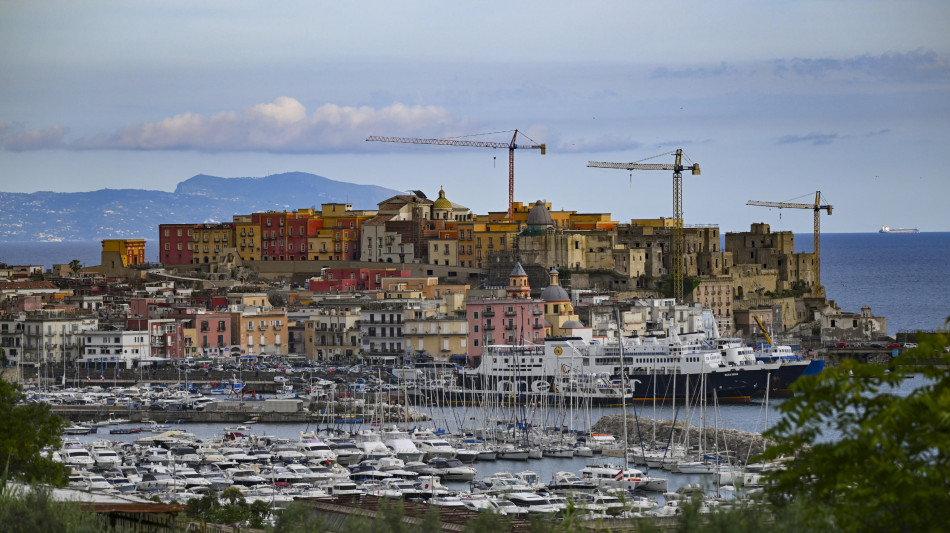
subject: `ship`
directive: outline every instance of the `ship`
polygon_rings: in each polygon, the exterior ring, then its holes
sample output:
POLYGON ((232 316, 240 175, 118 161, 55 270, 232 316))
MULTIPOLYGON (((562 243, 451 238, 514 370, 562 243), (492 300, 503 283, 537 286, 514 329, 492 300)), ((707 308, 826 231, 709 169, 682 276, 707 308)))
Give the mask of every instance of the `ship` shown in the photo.
POLYGON ((737 357, 721 343, 708 340, 701 334, 678 335, 671 330, 666 336, 628 337, 621 341, 598 338, 568 337, 548 338, 541 344, 487 346, 477 367, 458 372, 453 381, 443 379, 420 384, 413 392, 418 399, 437 404, 462 404, 488 401, 509 404, 529 404, 586 401, 593 405, 609 406, 656 401, 682 403, 701 397, 721 403, 745 403, 773 387, 786 387, 802 375, 809 365, 808 361, 764 361, 749 357, 737 357))
POLYGON ((884 224, 879 231, 879 233, 896 233, 911 234, 915 234, 919 233, 919 228, 892 228, 884 224))

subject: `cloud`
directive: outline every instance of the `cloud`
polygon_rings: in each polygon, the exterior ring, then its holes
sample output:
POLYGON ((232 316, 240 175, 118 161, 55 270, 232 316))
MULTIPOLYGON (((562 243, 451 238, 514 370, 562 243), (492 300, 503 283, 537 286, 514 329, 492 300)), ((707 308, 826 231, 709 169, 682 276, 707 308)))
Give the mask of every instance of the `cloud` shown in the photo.
POLYGON ((12 151, 21 151, 36 150, 62 147, 64 138, 68 130, 61 126, 53 126, 44 130, 34 129, 27 129, 23 123, 14 123, 10 124, 0 119, 0 147, 12 151))
POLYGON ((783 77, 793 74, 801 77, 820 78, 838 76, 854 77, 859 76, 880 80, 915 80, 924 81, 950 78, 950 61, 940 57, 934 52, 920 49, 904 53, 891 52, 875 56, 866 54, 846 59, 824 58, 793 58, 789 60, 782 59, 774 62, 773 72, 776 76, 783 77))
POLYGON ((671 69, 664 67, 659 67, 650 72, 650 77, 654 79, 704 79, 716 77, 731 76, 738 73, 737 69, 729 65, 725 62, 721 62, 717 67, 705 67, 678 69, 671 69))
POLYGON ((876 131, 874 131, 867 133, 866 137, 872 137, 889 134, 892 131, 888 128, 887 128, 876 131))
POLYGON ((84 150, 112 149, 123 150, 193 150, 209 152, 254 151, 280 153, 315 153, 367 151, 371 149, 364 139, 372 134, 409 136, 423 134, 428 137, 446 136, 465 130, 465 123, 455 118, 446 109, 435 106, 409 106, 399 103, 378 109, 367 106, 354 107, 325 104, 308 114, 305 106, 294 98, 283 96, 271 102, 254 105, 240 112, 226 111, 209 116, 188 112, 156 121, 125 126, 112 134, 77 140, 69 148, 84 150))
POLYGON ((809 143, 813 145, 823 145, 830 144, 840 138, 838 134, 829 134, 811 133, 806 135, 799 135, 791 134, 782 136, 777 140, 777 144, 809 143))

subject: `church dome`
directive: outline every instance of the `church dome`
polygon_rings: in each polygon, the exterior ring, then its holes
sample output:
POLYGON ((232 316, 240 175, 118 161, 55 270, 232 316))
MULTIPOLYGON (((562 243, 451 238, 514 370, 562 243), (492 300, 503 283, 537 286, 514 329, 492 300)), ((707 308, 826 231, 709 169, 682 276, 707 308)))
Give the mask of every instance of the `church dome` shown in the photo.
POLYGON ((584 328, 585 326, 581 323, 579 321, 573 320, 568 320, 562 325, 562 329, 571 329, 584 328))
POLYGON ((570 298, 564 288, 558 285, 552 285, 545 288, 541 293, 540 298, 545 301, 569 301, 570 298))
POLYGON ((452 204, 445 196, 444 190, 440 188, 439 195, 438 199, 433 203, 433 209, 452 209, 452 204))
POLYGON ((527 225, 532 226, 550 226, 554 224, 550 214, 541 200, 538 200, 530 210, 527 220, 527 225))

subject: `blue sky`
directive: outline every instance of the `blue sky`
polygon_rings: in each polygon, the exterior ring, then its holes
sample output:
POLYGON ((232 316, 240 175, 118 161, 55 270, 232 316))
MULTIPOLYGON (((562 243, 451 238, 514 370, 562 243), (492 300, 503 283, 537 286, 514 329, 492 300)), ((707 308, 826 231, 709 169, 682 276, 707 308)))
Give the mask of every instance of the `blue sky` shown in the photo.
MULTIPOLYGON (((686 224, 719 224, 724 231, 743 231, 753 222, 769 222, 776 229, 810 232, 810 212, 745 206, 747 200, 810 201, 818 189, 836 210, 821 221, 824 232, 874 232, 880 225, 917 226, 924 231, 950 231, 946 206, 950 185, 942 157, 950 143, 950 6, 947 1, 499 2, 201 2, 169 1, 3 2, 0 6, 0 191, 83 191, 104 188, 170 189, 191 175, 256 176, 300 170, 340 180, 435 192, 443 185, 450 199, 481 213, 504 209, 507 198, 507 151, 364 142, 366 136, 453 137, 520 129, 524 141, 548 144, 546 156, 530 149, 515 153, 516 201, 549 200, 559 209, 612 213, 615 220, 673 215, 670 173, 586 168, 587 161, 638 161, 681 148, 704 174, 683 179, 686 224)), ((510 132, 473 138, 507 142, 510 132)), ((290 196, 289 205, 310 206, 312 201, 290 196)), ((664 154, 651 162, 672 162, 664 154)))

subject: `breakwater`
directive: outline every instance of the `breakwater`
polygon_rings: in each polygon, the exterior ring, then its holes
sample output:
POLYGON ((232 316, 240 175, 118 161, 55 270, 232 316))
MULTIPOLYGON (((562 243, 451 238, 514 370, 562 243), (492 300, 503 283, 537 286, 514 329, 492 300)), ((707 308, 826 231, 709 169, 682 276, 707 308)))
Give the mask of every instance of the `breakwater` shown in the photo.
MULTIPOLYGON (((685 424, 679 421, 674 424, 671 420, 656 420, 647 417, 627 415, 628 448, 639 447, 641 440, 644 445, 675 443, 689 442, 690 446, 697 446, 701 443, 707 453, 728 453, 735 457, 742 464, 762 453, 771 443, 760 434, 735 429, 721 428, 704 428, 685 424), (637 439, 638 427, 641 438, 637 439)), ((624 434, 624 415, 604 415, 591 428, 592 433, 610 433, 621 439, 624 434)))

